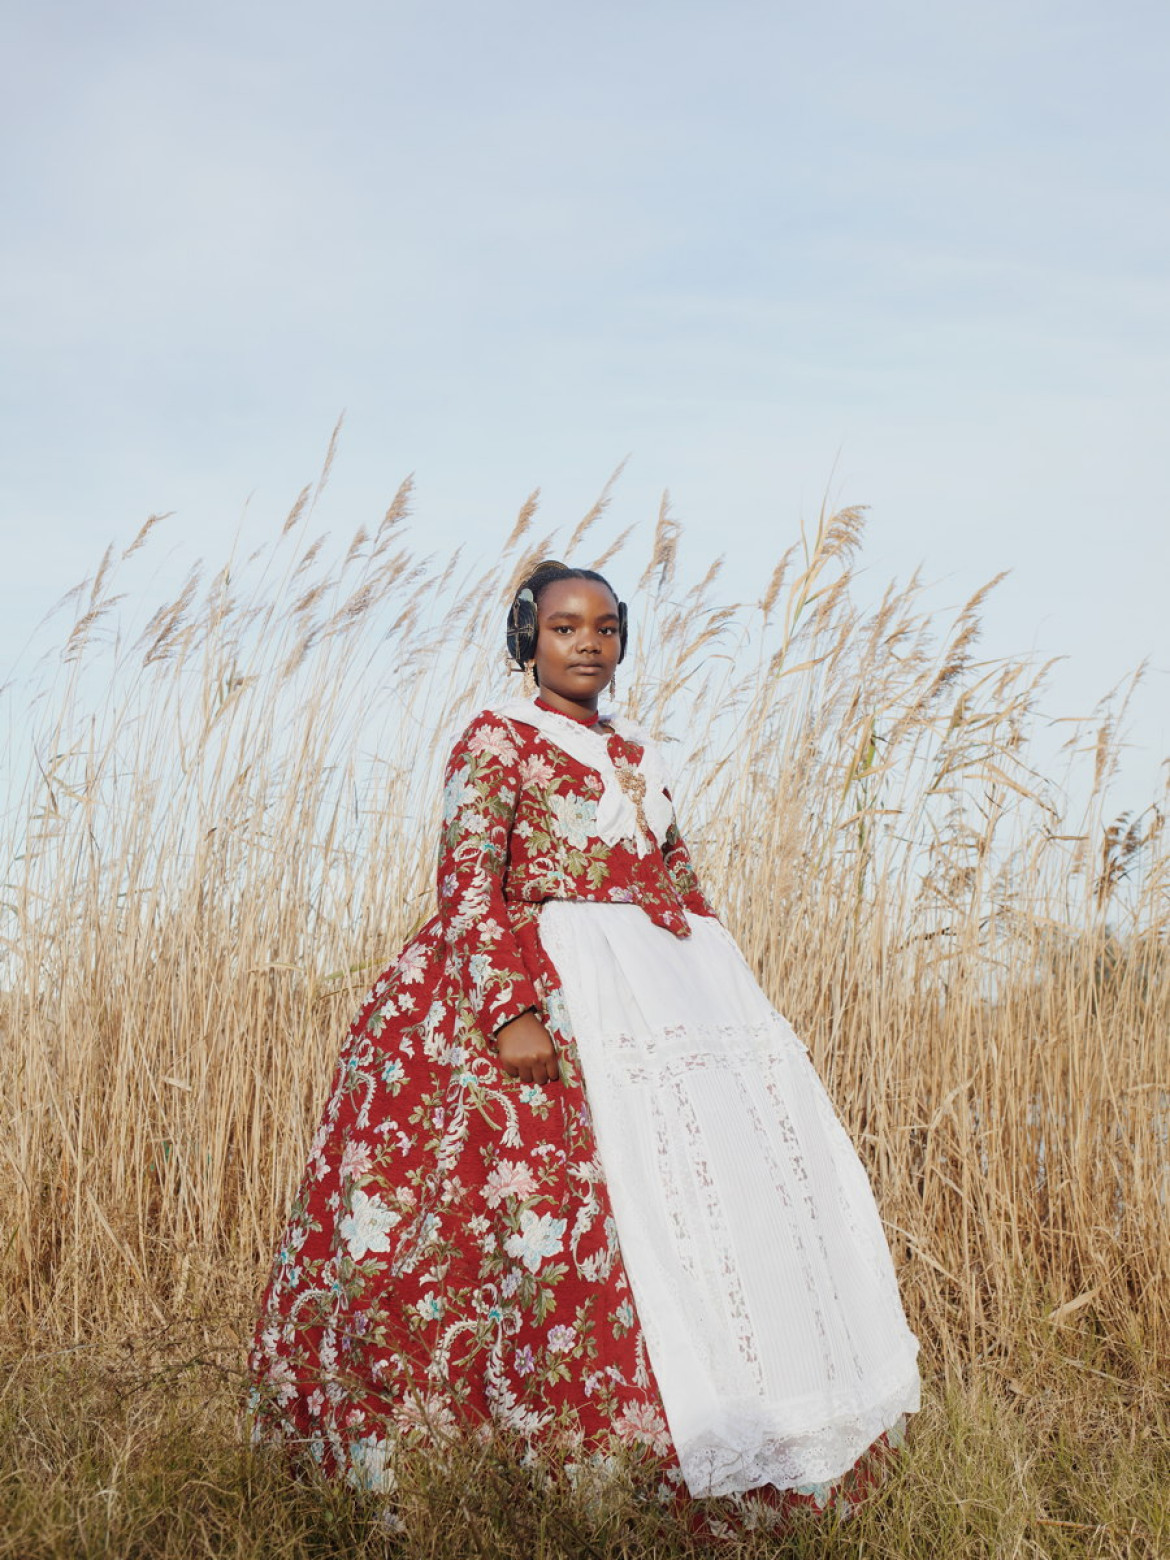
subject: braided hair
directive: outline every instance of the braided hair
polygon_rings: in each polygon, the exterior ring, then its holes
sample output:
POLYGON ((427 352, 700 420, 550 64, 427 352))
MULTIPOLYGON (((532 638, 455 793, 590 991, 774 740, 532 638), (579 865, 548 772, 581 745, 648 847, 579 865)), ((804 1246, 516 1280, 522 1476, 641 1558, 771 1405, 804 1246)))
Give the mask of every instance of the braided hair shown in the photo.
POLYGON ((523 667, 534 661, 538 632, 538 604, 544 590, 552 583, 567 579, 585 580, 604 586, 617 601, 619 626, 619 662, 625 657, 628 637, 628 616, 626 604, 618 599, 616 592, 606 578, 595 570, 572 567, 556 560, 543 560, 520 583, 509 609, 506 633, 507 654, 516 666, 523 667))

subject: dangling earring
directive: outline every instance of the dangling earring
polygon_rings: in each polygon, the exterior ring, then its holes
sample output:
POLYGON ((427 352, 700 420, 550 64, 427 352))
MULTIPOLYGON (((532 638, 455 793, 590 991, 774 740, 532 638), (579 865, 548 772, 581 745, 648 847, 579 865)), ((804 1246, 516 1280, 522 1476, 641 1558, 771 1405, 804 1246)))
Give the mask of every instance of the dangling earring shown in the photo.
POLYGON ((534 661, 528 661, 523 664, 523 685, 525 697, 534 698, 539 690, 534 671, 534 661))
POLYGON ((616 669, 610 681, 608 692, 611 698, 616 700, 617 694, 616 669))

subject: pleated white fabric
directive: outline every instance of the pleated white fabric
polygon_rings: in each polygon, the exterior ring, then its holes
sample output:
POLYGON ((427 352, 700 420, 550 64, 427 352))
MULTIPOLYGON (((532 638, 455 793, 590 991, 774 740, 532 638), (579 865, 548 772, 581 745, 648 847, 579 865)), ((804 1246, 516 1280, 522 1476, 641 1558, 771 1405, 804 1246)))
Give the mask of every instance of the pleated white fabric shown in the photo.
POLYGON ((918 1345, 903 1315, 888 1246, 865 1172, 800 1041, 764 996, 729 933, 712 918, 689 916, 693 936, 680 940, 656 925, 636 906, 554 901, 541 910, 541 939, 561 977, 623 1254, 683 1475, 693 1496, 723 1495, 770 1483, 783 1488, 812 1488, 841 1477, 879 1436, 919 1406, 918 1345))

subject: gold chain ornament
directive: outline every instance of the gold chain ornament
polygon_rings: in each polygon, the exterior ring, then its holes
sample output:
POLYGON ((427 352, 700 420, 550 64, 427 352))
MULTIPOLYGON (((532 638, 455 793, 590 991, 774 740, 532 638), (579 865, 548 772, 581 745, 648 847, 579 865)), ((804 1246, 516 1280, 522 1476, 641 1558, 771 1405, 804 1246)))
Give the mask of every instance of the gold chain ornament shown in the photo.
POLYGON ((624 793, 634 803, 637 825, 646 840, 653 840, 643 806, 647 788, 645 776, 633 765, 623 762, 615 764, 615 771, 618 784, 624 793))

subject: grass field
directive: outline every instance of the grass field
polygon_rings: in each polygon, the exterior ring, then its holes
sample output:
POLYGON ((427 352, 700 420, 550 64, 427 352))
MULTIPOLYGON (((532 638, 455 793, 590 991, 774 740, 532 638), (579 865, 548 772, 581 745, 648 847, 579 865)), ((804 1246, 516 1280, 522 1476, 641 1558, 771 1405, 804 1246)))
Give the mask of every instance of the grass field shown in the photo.
POLYGON ((873 1176, 912 1323, 922 1340, 928 1400, 892 1482, 853 1522, 737 1539, 745 1555, 1170 1555, 1168 1192, 1170 1188, 1170 881, 1161 807, 1116 819, 1108 807, 1124 698, 1068 731, 1068 776, 1037 772, 1034 740, 1044 668, 977 656, 981 593, 950 617, 928 611, 916 580, 858 606, 859 513, 830 515, 780 561, 761 560, 759 600, 723 601, 717 567, 688 578, 678 529, 664 509, 642 566, 628 537, 602 549, 606 496, 571 536, 539 537, 530 502, 486 576, 425 562, 409 545, 405 488, 378 529, 341 552, 310 537, 316 492, 307 491, 270 549, 191 579, 173 601, 122 592, 155 537, 145 533, 71 597, 57 650, 19 691, 22 738, 8 744, 0 1001, 0 1179, 4 1450, 0 1457, 0 1556, 687 1555, 697 1541, 631 1502, 592 1512, 498 1458, 463 1468, 405 1467, 397 1531, 348 1492, 291 1486, 240 1446, 237 1417, 245 1335, 284 1207, 299 1173, 337 1045, 363 988, 428 911, 438 769, 458 724, 507 689, 497 642, 512 581, 539 555, 604 564, 630 600, 635 632, 621 702, 670 741, 682 820, 708 889, 771 995, 804 1037, 873 1176))
POLYGON ((104 1355, 44 1357, 16 1368, 4 1400, 5 1464, 0 1493, 0 1556, 31 1560, 114 1555, 157 1559, 425 1556, 437 1560, 500 1556, 515 1560, 569 1556, 611 1560, 708 1554, 838 1557, 1035 1556, 1156 1557, 1170 1552, 1170 1425, 1164 1396, 1048 1358, 1020 1362, 1022 1377, 1011 1389, 986 1372, 947 1387, 934 1380, 907 1454, 879 1497, 845 1524, 818 1518, 783 1535, 742 1533, 731 1542, 692 1538, 673 1520, 619 1497, 594 1512, 562 1494, 542 1495, 516 1463, 486 1456, 450 1470, 415 1462, 404 1470, 396 1511, 402 1528, 389 1534, 381 1511, 344 1489, 297 1486, 245 1452, 234 1429, 240 1336, 180 1319, 167 1333, 107 1345, 104 1355))

